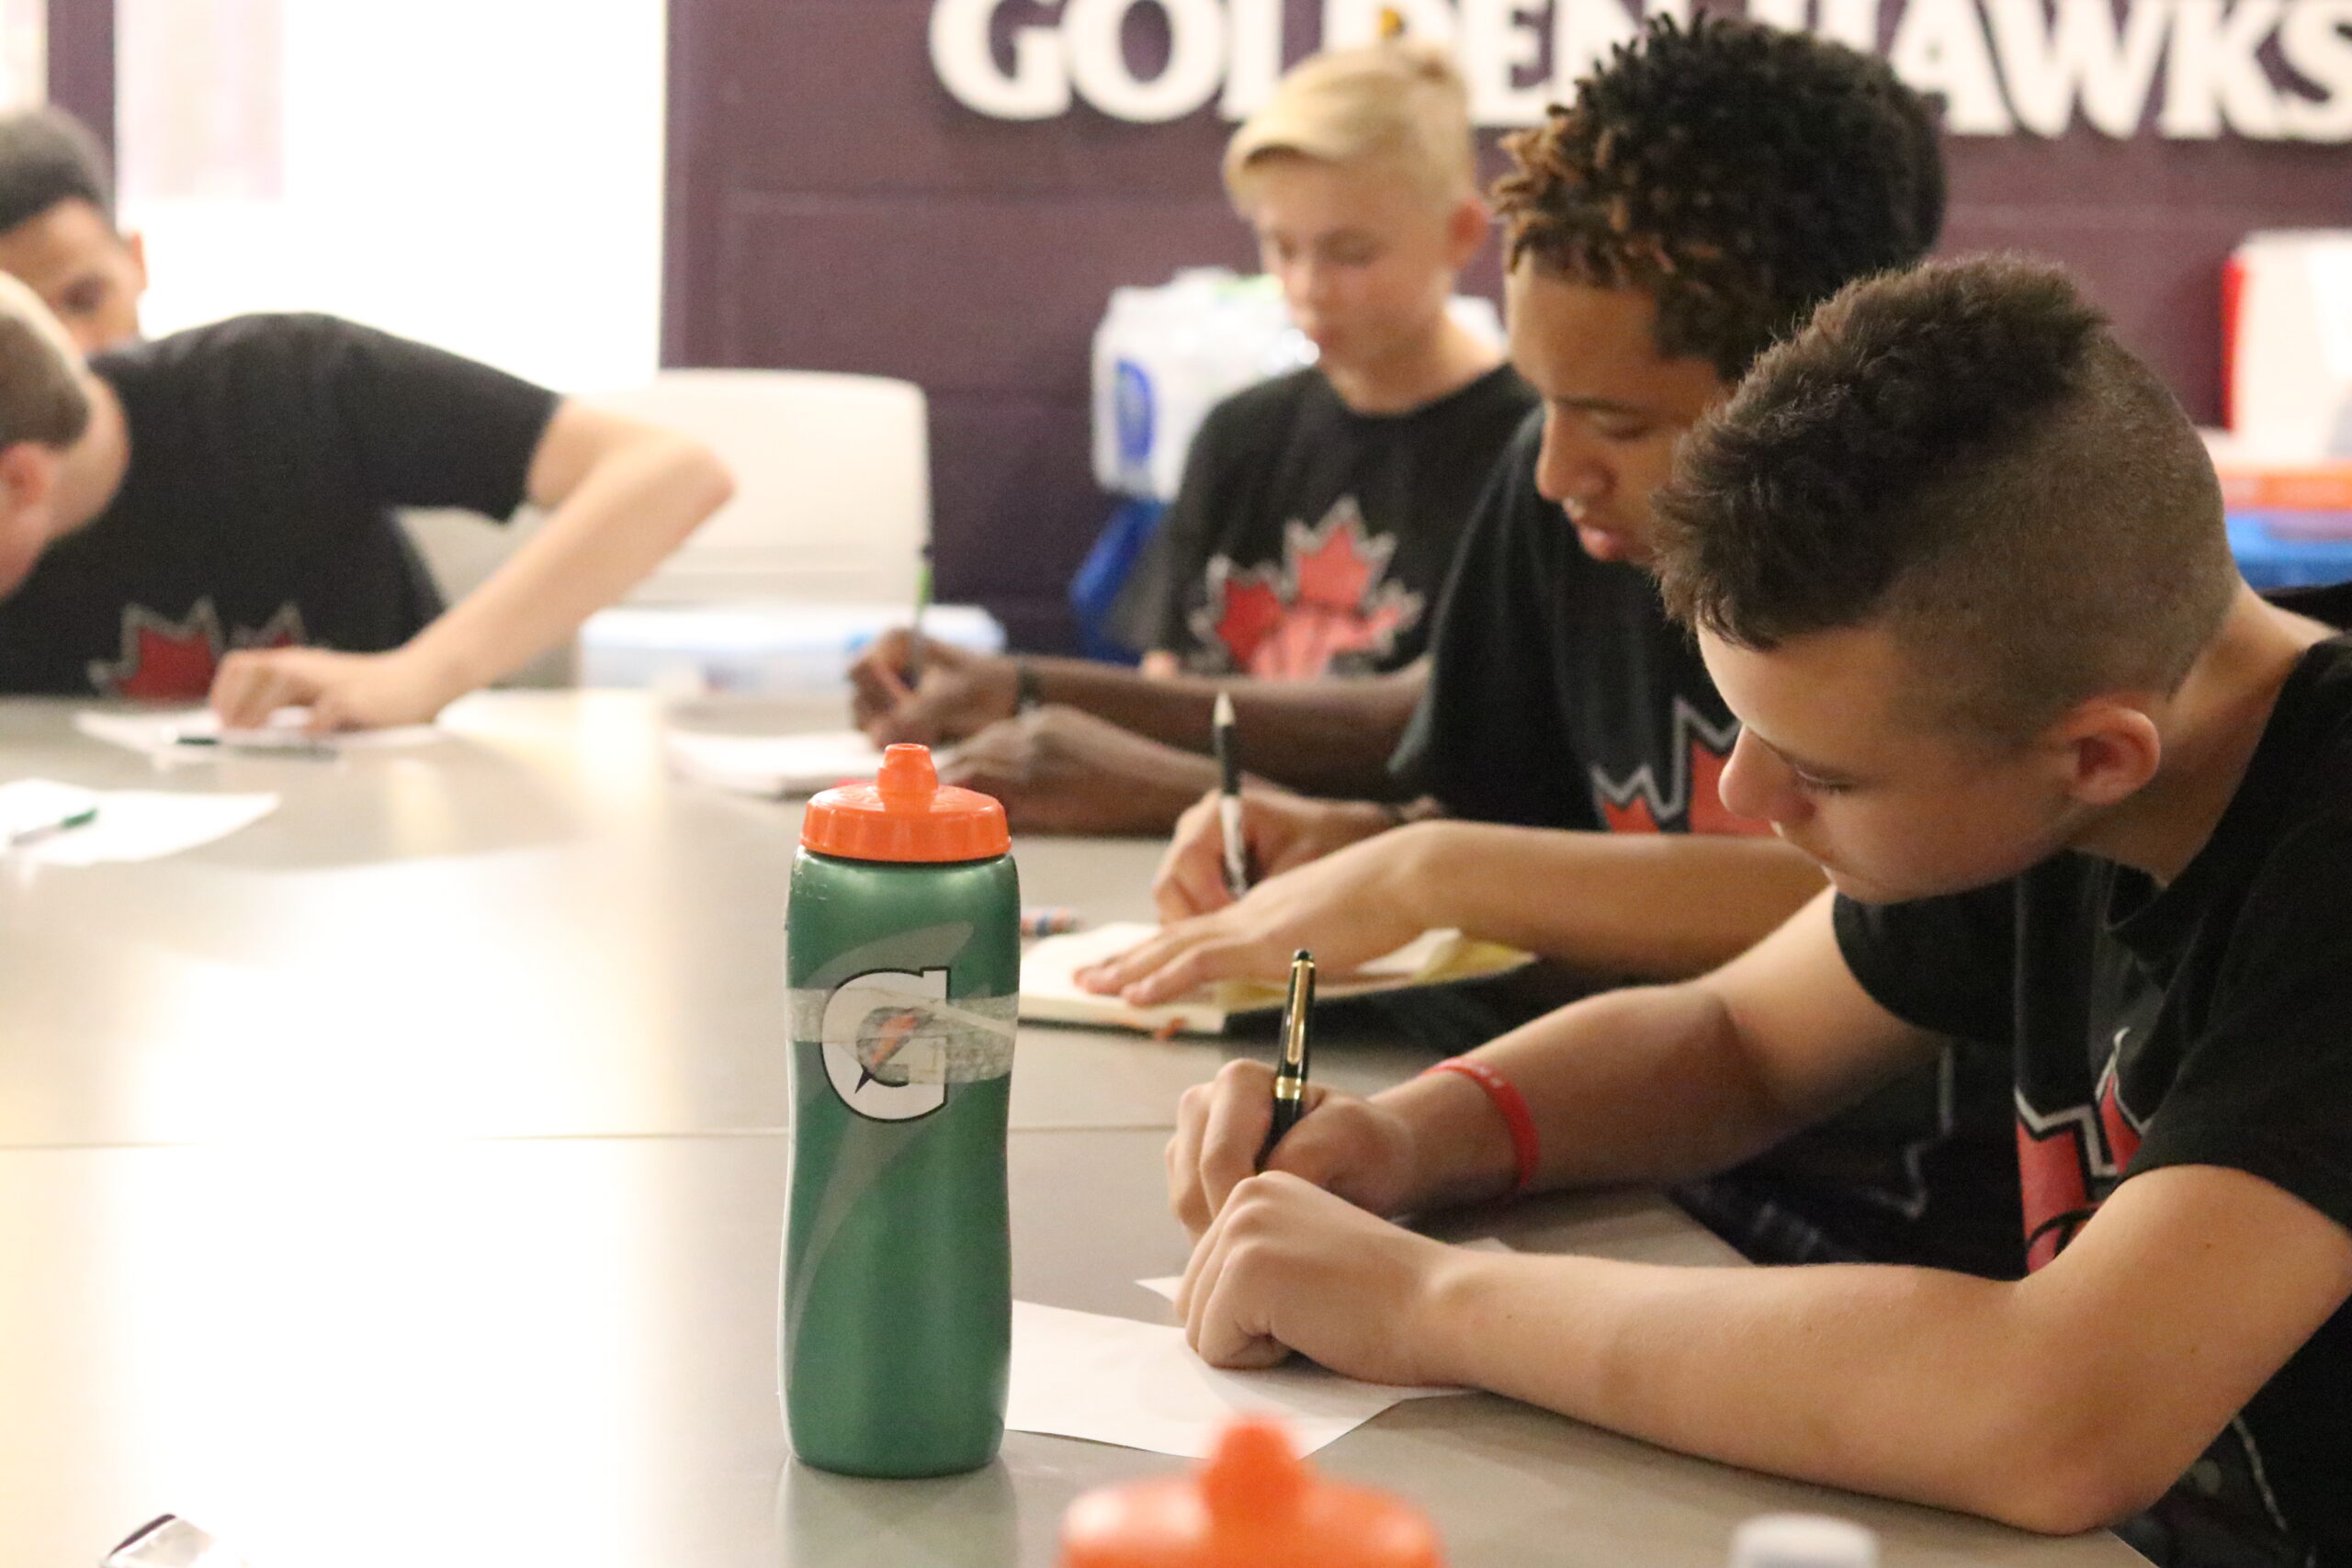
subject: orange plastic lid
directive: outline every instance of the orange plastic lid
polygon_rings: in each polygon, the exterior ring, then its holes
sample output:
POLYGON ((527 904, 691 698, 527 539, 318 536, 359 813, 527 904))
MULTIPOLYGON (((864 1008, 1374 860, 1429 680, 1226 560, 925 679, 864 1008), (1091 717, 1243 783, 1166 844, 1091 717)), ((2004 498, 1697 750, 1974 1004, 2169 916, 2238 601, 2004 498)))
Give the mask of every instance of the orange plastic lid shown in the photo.
POLYGON ((1101 1490, 1080 1496, 1065 1514, 1062 1529, 1062 1568, 1441 1568, 1442 1552, 1432 1528, 1421 1515, 1381 1493, 1322 1482, 1296 1454, 1283 1427, 1266 1418, 1244 1417, 1222 1433, 1215 1451, 1197 1472, 1182 1478, 1101 1490))
POLYGON ((956 786, 941 786, 928 747, 899 743, 888 748, 874 784, 846 784, 815 795, 805 810, 801 843, 814 852, 848 859, 903 863, 951 863, 993 858, 1010 851, 1009 832, 1002 805, 990 796, 956 786))

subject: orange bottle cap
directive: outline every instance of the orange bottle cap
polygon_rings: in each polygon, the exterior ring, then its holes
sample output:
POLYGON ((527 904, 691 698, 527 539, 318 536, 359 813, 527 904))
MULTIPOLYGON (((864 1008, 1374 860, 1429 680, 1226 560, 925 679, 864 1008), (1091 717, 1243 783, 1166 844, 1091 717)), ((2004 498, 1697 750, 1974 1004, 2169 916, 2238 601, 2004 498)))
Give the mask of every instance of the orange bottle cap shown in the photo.
POLYGON ((1433 1530, 1422 1516, 1381 1493, 1322 1482, 1295 1450, 1283 1427, 1268 1418, 1245 1417, 1226 1429, 1203 1468, 1188 1477, 1097 1491, 1080 1497, 1063 1517, 1061 1568, 1440 1568, 1443 1558, 1433 1530))
POLYGON ((996 799, 968 789, 941 785, 927 746, 899 743, 887 748, 875 784, 845 784, 819 794, 810 800, 804 815, 801 843, 808 851, 846 859, 907 863, 949 863, 988 859, 1009 852, 1010 840, 1003 807, 996 799))

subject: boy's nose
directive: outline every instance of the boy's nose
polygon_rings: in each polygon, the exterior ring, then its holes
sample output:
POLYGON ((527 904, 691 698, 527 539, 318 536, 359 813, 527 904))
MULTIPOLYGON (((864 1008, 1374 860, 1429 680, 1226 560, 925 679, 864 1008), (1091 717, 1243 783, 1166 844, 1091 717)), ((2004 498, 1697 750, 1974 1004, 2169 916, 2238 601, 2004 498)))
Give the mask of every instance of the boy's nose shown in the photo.
POLYGON ((1719 777, 1718 790, 1724 808, 1734 816, 1783 827, 1800 819, 1809 806, 1804 796, 1794 785, 1793 774, 1779 759, 1742 731, 1719 777))
POLYGON ((1597 461, 1583 444, 1559 427, 1566 422, 1555 418, 1547 421, 1536 467, 1537 491, 1547 500, 1559 504, 1586 504, 1604 498, 1611 488, 1611 475, 1606 466, 1597 461))

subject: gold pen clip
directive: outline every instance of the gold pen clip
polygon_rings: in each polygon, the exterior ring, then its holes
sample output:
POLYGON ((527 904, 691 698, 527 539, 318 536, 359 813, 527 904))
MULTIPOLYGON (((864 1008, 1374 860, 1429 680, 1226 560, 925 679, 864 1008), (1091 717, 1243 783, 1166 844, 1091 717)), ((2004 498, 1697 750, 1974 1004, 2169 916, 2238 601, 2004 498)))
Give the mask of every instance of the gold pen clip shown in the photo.
POLYGON ((1274 1089, 1276 1099, 1296 1100, 1302 1097, 1308 1066, 1308 1030, 1314 997, 1316 966, 1310 953, 1301 950, 1294 955, 1283 1021, 1282 1057, 1274 1089))

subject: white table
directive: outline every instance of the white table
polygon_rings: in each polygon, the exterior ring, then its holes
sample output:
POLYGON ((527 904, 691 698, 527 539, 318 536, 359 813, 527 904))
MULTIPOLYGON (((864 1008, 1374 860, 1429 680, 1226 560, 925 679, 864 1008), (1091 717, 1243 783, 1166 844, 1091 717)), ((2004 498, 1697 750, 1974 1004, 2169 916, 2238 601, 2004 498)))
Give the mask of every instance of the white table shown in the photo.
MULTIPOLYGON (((633 696, 513 694, 472 698, 449 716, 458 738, 428 750, 313 762, 232 758, 163 774, 164 787, 279 789, 282 810, 232 840, 169 862, 74 871, 0 866, 0 1568, 82 1564, 153 1512, 186 1512, 269 1568, 605 1568, 1048 1564, 1060 1510, 1083 1488, 1175 1469, 1160 1456, 1016 1433, 997 1467, 941 1483, 848 1482, 789 1463, 774 1389, 775 1275, 786 1156, 779 914, 797 813, 667 781, 650 706, 633 696)), ((1832 1508, 1880 1529, 1889 1563, 2124 1568, 2140 1561, 2107 1536, 2046 1541, 1978 1521, 1783 1483, 1661 1451, 1494 1397, 1403 1404, 1317 1456, 1335 1473, 1408 1495, 1439 1522, 1454 1564, 1715 1564, 1737 1519, 1769 1508, 1832 1508)), ((1185 1238, 1164 1213, 1159 1154, 1175 1096, 1235 1047, 1033 1028, 1021 1041, 1012 1152, 1017 1292, 1049 1303, 1156 1319, 1165 1308, 1130 1281, 1182 1267, 1185 1238)), ((1459 1221, 1533 1246, 1691 1264, 1729 1253, 1657 1199, 1630 1193, 1554 1201, 1459 1221)), ((1140 917, 1154 845, 1035 840, 1017 847, 1031 900, 1140 917)), ((0 703, 0 778, 42 773, 97 785, 155 783, 147 761, 74 737, 62 704, 0 703)), ((1419 1066, 1405 1047, 1361 1041, 1317 1056, 1327 1080, 1368 1089, 1419 1066)))

